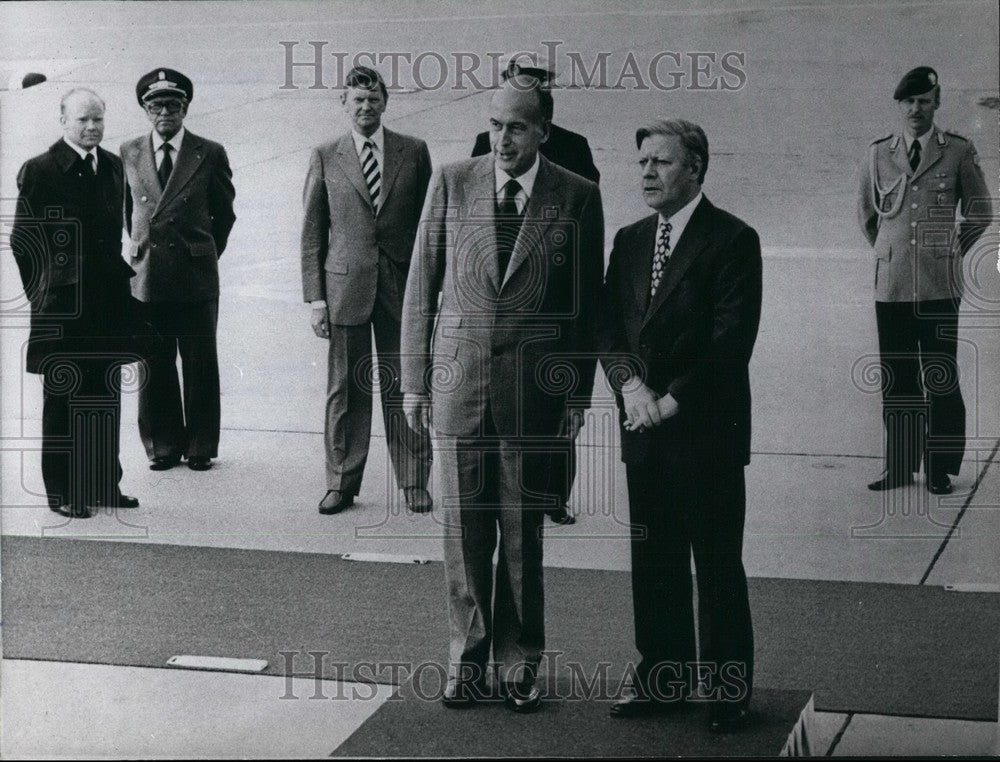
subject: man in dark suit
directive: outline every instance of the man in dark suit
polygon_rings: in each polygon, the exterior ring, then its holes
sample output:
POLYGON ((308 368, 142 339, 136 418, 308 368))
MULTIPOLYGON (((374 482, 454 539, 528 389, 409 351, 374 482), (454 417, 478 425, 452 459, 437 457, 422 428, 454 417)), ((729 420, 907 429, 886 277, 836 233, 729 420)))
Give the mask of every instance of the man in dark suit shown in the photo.
POLYGON ((10 243, 32 311, 26 371, 43 375, 42 471, 50 509, 68 517, 90 518, 93 506, 135 508, 139 501, 120 492, 121 467, 119 457, 120 364, 136 360, 123 342, 132 315, 128 282, 133 272, 121 257, 121 211, 123 204, 123 173, 120 159, 98 146, 103 137, 105 103, 92 90, 77 88, 64 95, 60 107, 64 137, 22 166, 17 179, 19 195, 10 243))
MULTIPOLYGON (((594 164, 590 147, 586 137, 552 123, 554 109, 545 115, 549 122, 549 136, 539 149, 542 155, 557 165, 596 183, 600 180, 600 173, 594 164)), ((546 511, 550 519, 561 525, 575 524, 575 517, 568 511, 567 502, 575 480, 576 468, 575 441, 565 439, 554 448, 549 466, 549 485, 546 491, 555 497, 556 506, 546 511)), ((545 57, 523 54, 509 58, 503 69, 502 76, 504 80, 513 75, 519 75, 536 79, 542 87, 550 89, 556 77, 555 70, 545 57)), ((473 158, 492 153, 489 132, 481 132, 477 136, 472 154, 473 158)))
POLYGON ((133 295, 144 304, 146 317, 161 336, 147 362, 148 377, 139 396, 139 431, 153 470, 166 470, 178 464, 185 455, 192 470, 208 470, 217 454, 221 411, 216 337, 219 291, 218 260, 224 250, 235 219, 233 209, 234 191, 228 159, 222 145, 193 134, 182 125, 193 96, 193 84, 184 74, 163 67, 145 74, 137 83, 136 96, 153 126, 152 132, 121 144, 121 153, 126 173, 126 224, 131 235, 130 260, 136 274, 132 282, 133 295), (176 365, 178 349, 181 357, 183 380, 183 403, 176 365))
POLYGON ((404 407, 414 429, 434 428, 438 446, 450 631, 450 670, 444 701, 447 707, 468 706, 482 689, 491 648, 507 707, 528 713, 541 706, 535 678, 544 642, 541 527, 545 501, 547 459, 537 456, 561 437, 575 438, 589 404, 595 366, 593 340, 603 261, 603 211, 597 185, 563 169, 538 154, 548 132, 548 91, 528 77, 507 80, 490 100, 492 155, 446 165, 433 183, 425 205, 404 302, 402 343, 404 407), (494 578, 493 559, 499 537, 499 561, 494 578))
POLYGON ((991 217, 990 195, 974 145, 968 139, 933 125, 941 90, 936 71, 929 67, 917 67, 904 76, 893 93, 900 111, 902 130, 872 142, 863 167, 857 214, 863 234, 874 249, 875 312, 882 367, 883 422, 885 429, 885 466, 883 474, 867 486, 877 492, 910 485, 923 457, 927 490, 936 495, 952 493, 950 475, 958 475, 965 450, 966 410, 960 386, 957 359, 959 309, 963 291, 962 260, 986 230, 991 217), (961 209, 963 220, 956 225, 956 210, 961 209))
POLYGON ((612 706, 612 716, 636 716, 678 707, 703 677, 713 730, 733 730, 745 721, 752 687, 753 638, 746 580, 741 558, 745 508, 744 468, 750 457, 751 406, 748 365, 757 333, 761 306, 761 256, 758 235, 746 223, 712 205, 701 192, 709 157, 707 139, 699 126, 679 119, 658 121, 637 131, 643 198, 656 213, 620 230, 616 235, 602 297, 602 361, 619 403, 631 520, 639 531, 632 539, 632 574, 636 646, 641 656, 634 692, 612 706), (701 669, 697 668, 690 560, 693 551, 697 573, 701 669), (678 692, 677 682, 688 682, 688 689, 678 692))
POLYGON ((419 219, 431 174, 430 154, 424 141, 388 130, 380 122, 389 96, 380 74, 366 67, 354 67, 348 74, 340 100, 353 127, 349 133, 312 151, 303 197, 302 268, 304 299, 312 305, 312 327, 317 336, 328 341, 328 385, 325 432, 327 491, 318 508, 321 514, 336 514, 352 503, 360 487, 369 450, 372 407, 372 329, 377 347, 381 403, 390 460, 410 511, 424 514, 433 508, 427 489, 431 450, 428 432, 413 432, 403 419, 399 351, 403 295, 419 219))

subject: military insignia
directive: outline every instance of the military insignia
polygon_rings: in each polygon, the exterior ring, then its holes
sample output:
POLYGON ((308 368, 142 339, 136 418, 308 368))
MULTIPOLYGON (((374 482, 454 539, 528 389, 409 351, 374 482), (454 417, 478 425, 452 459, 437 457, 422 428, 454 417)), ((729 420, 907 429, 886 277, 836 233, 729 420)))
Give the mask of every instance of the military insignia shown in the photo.
POLYGON ((928 72, 927 77, 929 82, 933 86, 937 84, 937 75, 933 72, 928 72))
POLYGON ((945 193, 939 193, 937 196, 937 205, 943 205, 947 202, 947 197, 945 193))

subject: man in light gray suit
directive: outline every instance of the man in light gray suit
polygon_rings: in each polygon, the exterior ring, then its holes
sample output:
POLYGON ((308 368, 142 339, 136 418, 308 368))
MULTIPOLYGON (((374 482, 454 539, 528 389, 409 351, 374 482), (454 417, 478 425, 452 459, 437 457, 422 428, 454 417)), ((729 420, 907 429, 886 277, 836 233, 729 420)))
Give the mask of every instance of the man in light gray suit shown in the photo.
POLYGON ((404 422, 399 384, 400 317, 408 269, 421 209, 431 175, 430 154, 424 141, 390 131, 380 124, 389 96, 381 76, 374 69, 358 66, 349 71, 340 100, 353 127, 350 132, 313 150, 303 194, 304 218, 301 241, 301 256, 304 300, 312 305, 312 331, 329 342, 325 437, 327 491, 318 508, 321 515, 337 514, 352 503, 360 487, 369 450, 374 372, 371 339, 373 328, 378 356, 378 376, 387 443, 397 483, 404 493, 409 510, 421 514, 433 509, 427 489, 431 452, 428 432, 415 433, 404 422))
POLYGON ((510 77, 494 95, 489 110, 492 154, 444 166, 426 202, 404 302, 402 343, 404 405, 408 421, 417 431, 433 426, 437 438, 450 628, 450 673, 443 699, 446 708, 468 707, 482 694, 491 648, 506 706, 517 712, 532 712, 541 706, 535 680, 544 640, 541 527, 545 509, 554 507, 554 498, 547 494, 546 454, 561 436, 576 437, 590 401, 594 375, 594 321, 603 269, 603 213, 598 185, 547 161, 538 151, 549 132, 550 94, 534 78, 510 77), (492 559, 499 537, 499 560, 494 580, 492 559))

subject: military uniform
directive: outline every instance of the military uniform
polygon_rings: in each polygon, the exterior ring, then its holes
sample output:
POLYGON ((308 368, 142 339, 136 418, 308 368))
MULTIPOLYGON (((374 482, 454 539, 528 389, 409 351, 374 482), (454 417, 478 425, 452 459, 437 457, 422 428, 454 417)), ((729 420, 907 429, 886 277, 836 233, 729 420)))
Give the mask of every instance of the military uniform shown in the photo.
MULTIPOLYGON (((874 284, 879 342, 882 365, 883 420, 886 431, 886 473, 909 481, 918 469, 922 454, 929 483, 958 473, 965 449, 965 408, 960 389, 956 357, 959 306, 962 294, 962 258, 986 229, 991 212, 989 194, 972 141, 933 126, 915 168, 911 168, 905 136, 898 134, 885 136, 871 143, 862 169, 858 212, 861 229, 874 250, 874 284), (964 220, 956 227, 956 209, 960 206, 964 220)), ((896 100, 928 91, 897 89, 896 100)), ((936 73, 929 82, 936 86, 936 73)))

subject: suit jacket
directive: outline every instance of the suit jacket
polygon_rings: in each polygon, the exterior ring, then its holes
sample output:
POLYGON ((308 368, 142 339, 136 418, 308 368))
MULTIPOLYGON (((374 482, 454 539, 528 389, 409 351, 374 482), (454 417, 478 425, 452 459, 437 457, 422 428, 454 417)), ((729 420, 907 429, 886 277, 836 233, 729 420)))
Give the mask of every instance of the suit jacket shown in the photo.
POLYGON ((985 231, 991 218, 990 194, 985 182, 973 143, 960 136, 934 127, 916 171, 910 169, 905 140, 899 135, 890 135, 871 143, 861 174, 858 214, 861 229, 875 252, 875 297, 878 302, 903 302, 960 298, 962 293, 961 258, 985 231), (960 204, 964 219, 956 232, 956 207, 960 204))
POLYGON ((151 135, 147 134, 123 143, 120 149, 125 168, 127 187, 125 213, 126 225, 130 234, 129 257, 136 274, 132 282, 133 295, 142 302, 193 302, 217 299, 219 292, 218 259, 223 252, 236 217, 233 211, 234 190, 231 171, 225 150, 221 145, 186 130, 181 148, 165 188, 161 189, 157 175, 151 135))
POLYGON ((25 293, 31 304, 31 328, 26 357, 28 373, 45 373, 47 364, 57 356, 113 353, 117 356, 126 348, 120 341, 132 318, 129 279, 134 273, 121 257, 123 188, 123 170, 119 158, 99 147, 96 178, 74 150, 60 139, 42 154, 27 161, 21 168, 17 180, 19 194, 10 241, 25 293))
MULTIPOLYGON (((594 164, 591 150, 588 141, 584 136, 551 123, 549 138, 541 144, 540 153, 554 163, 572 172, 596 183, 600 181, 600 173, 594 164)), ((474 157, 490 154, 492 150, 488 132, 481 132, 477 136, 472 155, 474 157)))
POLYGON ((643 433, 622 431, 622 458, 626 463, 644 459, 658 447, 670 446, 675 452, 729 454, 748 464, 750 455, 751 401, 748 366, 758 329, 762 296, 762 264, 758 235, 750 226, 702 198, 673 249, 654 299, 648 299, 658 217, 656 213, 620 230, 615 237, 601 302, 601 357, 611 386, 618 392, 628 374, 638 374, 659 397, 669 392, 678 402, 679 412, 652 431, 643 433))
POLYGON ((505 274, 498 271, 495 213, 494 162, 490 156, 448 164, 436 176, 426 202, 404 302, 402 340, 402 388, 405 393, 431 395, 434 427, 440 433, 459 437, 478 434, 488 409, 501 437, 556 436, 567 404, 589 405, 595 367, 595 322, 603 265, 603 210, 597 185, 542 158, 505 274))
POLYGON ((424 141, 384 129, 384 137, 379 214, 375 215, 351 132, 312 151, 303 194, 304 218, 301 241, 303 292, 305 302, 326 299, 331 323, 338 325, 360 325, 370 319, 377 295, 389 312, 400 318, 408 270, 421 211, 431 175, 430 154, 424 141))

